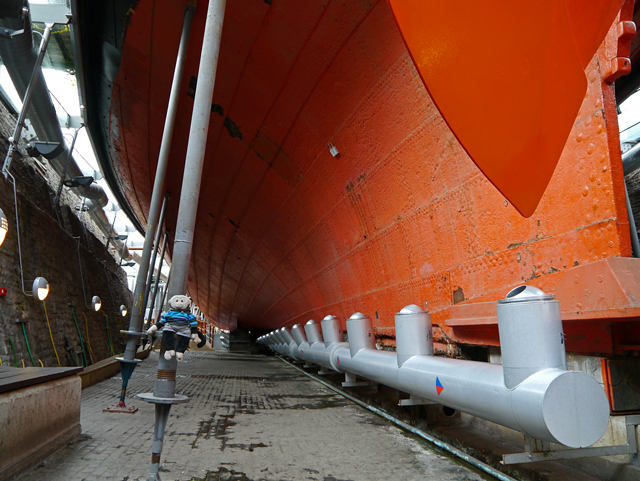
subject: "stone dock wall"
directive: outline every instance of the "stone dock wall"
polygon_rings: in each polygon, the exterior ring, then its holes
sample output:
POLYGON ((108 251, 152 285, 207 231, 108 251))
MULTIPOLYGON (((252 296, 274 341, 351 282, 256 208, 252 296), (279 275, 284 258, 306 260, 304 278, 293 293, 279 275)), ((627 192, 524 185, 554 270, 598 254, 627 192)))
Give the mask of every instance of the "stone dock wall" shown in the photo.
MULTIPOLYGON (((21 284, 13 189, 11 180, 0 175, 0 207, 8 218, 9 231, 0 249, 0 286, 7 289, 6 295, 0 297, 0 358, 4 366, 33 366, 32 360, 47 367, 60 365, 71 366, 81 362, 78 353, 82 350, 79 329, 85 344, 89 340, 91 355, 95 361, 112 356, 107 327, 108 322, 115 352, 122 352, 126 338, 118 332, 128 327, 129 319, 120 315, 119 307, 122 303, 131 309, 132 296, 127 286, 126 274, 106 248, 104 237, 87 215, 76 210, 82 200, 70 192, 65 192, 60 205, 54 209, 53 200, 55 187, 59 179, 46 160, 16 157, 10 170, 16 180, 17 198, 25 293, 31 294, 31 284, 36 277, 45 277, 50 285, 50 293, 44 302, 23 293, 21 284), (91 309, 91 297, 98 295, 102 301, 102 309, 97 313, 91 309), (31 353, 30 357, 21 323, 23 321, 31 353), (73 311, 78 324, 74 322, 73 311)), ((0 103, 0 160, 4 160, 8 146, 7 137, 12 133, 16 118, 0 103)))

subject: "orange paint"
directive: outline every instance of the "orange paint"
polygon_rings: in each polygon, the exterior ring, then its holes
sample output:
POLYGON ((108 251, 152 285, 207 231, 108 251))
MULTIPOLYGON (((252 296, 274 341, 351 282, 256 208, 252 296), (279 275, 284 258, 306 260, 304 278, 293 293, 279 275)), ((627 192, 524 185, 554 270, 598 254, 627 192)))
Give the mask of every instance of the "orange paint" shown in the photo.
POLYGON ((419 72, 437 106, 459 141, 485 175, 524 216, 529 217, 533 214, 551 178, 587 89, 584 72, 624 1, 596 0, 588 2, 547 0, 532 4, 519 2, 479 1, 462 5, 458 2, 426 2, 422 0, 389 0, 404 39, 419 72))
MULTIPOLYGON (((386 1, 277 0, 271 3, 241 0, 228 3, 222 42, 190 274, 189 292, 207 317, 220 326, 272 329, 334 314, 344 320, 358 310, 370 315, 378 332, 393 333, 394 313, 406 305, 429 303, 436 341, 491 344, 495 336, 491 326, 460 329, 447 324, 453 306, 500 299, 513 287, 525 281, 552 293, 573 267, 630 254, 613 89, 604 79, 603 65, 611 65, 604 46, 586 67, 586 95, 562 145, 560 159, 534 215, 525 220, 482 174, 456 139, 426 90, 406 48, 386 1), (337 147, 340 157, 330 155, 328 141, 337 147)), ((114 84, 111 108, 111 158, 129 202, 143 221, 148 206, 182 20, 181 7, 173 2, 140 1, 127 31, 121 67, 114 84)), ((174 229, 193 99, 187 95, 189 77, 196 76, 206 9, 199 8, 195 18, 166 187, 171 194, 165 227, 174 229)), ((594 335, 611 331, 608 319, 594 335)), ((618 38, 614 24, 606 39, 618 38)), ((521 126, 536 122, 525 114, 521 126)), ((532 180, 528 171, 518 178, 532 180)))

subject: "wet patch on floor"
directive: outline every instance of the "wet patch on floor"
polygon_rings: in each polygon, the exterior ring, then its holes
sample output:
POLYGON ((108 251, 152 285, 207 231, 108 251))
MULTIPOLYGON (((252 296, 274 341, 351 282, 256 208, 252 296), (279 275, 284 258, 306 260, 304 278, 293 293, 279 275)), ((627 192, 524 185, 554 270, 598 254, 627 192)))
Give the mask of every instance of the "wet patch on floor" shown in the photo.
MULTIPOLYGON (((233 470, 229 470, 221 466, 218 470, 214 471, 207 471, 207 472, 204 478, 197 477, 193 477, 188 481, 254 481, 251 479, 244 473, 233 470)), ((261 480, 254 480, 259 481, 261 480)))

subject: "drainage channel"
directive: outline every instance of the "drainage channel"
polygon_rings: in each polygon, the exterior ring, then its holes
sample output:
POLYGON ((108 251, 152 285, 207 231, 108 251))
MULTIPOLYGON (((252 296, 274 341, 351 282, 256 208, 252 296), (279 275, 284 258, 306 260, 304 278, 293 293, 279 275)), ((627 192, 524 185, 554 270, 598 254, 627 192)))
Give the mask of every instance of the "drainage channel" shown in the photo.
POLYGON ((307 372, 280 356, 276 356, 283 362, 291 366, 305 375, 360 406, 380 416, 404 430, 409 432, 417 436, 431 444, 445 451, 477 469, 495 478, 500 481, 519 481, 514 478, 469 455, 445 442, 430 435, 398 419, 383 411, 360 400, 346 392, 338 388, 307 372))

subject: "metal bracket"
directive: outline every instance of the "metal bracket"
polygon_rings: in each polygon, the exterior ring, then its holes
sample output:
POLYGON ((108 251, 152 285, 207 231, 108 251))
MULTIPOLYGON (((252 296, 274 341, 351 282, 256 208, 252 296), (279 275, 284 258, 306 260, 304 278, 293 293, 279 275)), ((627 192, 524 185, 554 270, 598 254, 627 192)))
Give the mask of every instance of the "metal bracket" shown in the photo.
POLYGON ((344 387, 366 387, 373 386, 376 384, 369 381, 357 381, 356 375, 351 373, 345 372, 345 381, 340 384, 344 387))
POLYGON ((525 452, 504 455, 501 464, 505 465, 557 460, 575 459, 593 457, 616 455, 629 455, 629 463, 636 465, 640 465, 638 453, 638 442, 636 428, 640 423, 640 415, 631 415, 625 417, 625 422, 627 434, 627 444, 623 445, 571 449, 551 450, 549 442, 534 438, 525 435, 525 452))
POLYGON ((324 368, 326 367, 321 367, 321 369, 322 370, 318 371, 318 375, 324 376, 329 375, 337 374, 335 371, 324 368))
POLYGON ((417 398, 410 394, 410 398, 406 399, 400 399, 398 403, 398 406, 411 406, 426 405, 430 405, 437 404, 429 400, 420 398, 417 398))

